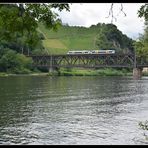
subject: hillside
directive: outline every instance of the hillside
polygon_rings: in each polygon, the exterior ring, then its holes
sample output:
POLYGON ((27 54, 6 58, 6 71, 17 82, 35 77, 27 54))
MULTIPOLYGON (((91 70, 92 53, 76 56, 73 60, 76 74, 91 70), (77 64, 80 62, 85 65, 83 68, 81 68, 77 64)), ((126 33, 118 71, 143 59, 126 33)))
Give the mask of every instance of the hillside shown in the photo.
POLYGON ((68 52, 70 50, 80 50, 87 49, 89 50, 94 49, 94 45, 96 34, 97 36, 97 32, 95 29, 82 27, 65 26, 61 26, 56 33, 55 31, 46 29, 43 25, 39 24, 39 31, 42 32, 45 38, 45 40, 43 40, 43 44, 46 49, 48 49, 49 53, 54 54, 64 54, 68 52))
MULTIPOLYGON (((58 30, 57 32, 50 30, 46 28, 41 24, 39 24, 39 26, 38 30, 44 35, 45 39, 43 40, 43 44, 47 51, 51 54, 65 54, 70 50, 90 50, 99 49, 95 47, 95 43, 98 33, 99 35, 100 29, 107 25, 98 23, 97 25, 92 25, 92 26, 88 28, 84 27, 72 26, 61 26, 58 30)), ((119 30, 118 32, 120 32, 119 30)))

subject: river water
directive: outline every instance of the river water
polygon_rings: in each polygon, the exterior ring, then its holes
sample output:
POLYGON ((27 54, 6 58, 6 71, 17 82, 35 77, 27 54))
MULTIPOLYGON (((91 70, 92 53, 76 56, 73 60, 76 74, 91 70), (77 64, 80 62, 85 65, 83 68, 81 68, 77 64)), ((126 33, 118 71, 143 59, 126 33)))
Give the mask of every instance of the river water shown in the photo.
POLYGON ((82 77, 57 77, 35 76, 19 76, 15 77, 1 77, 0 80, 0 145, 10 145, 14 144, 21 145, 85 145, 135 145, 148 144, 148 141, 144 135, 147 131, 141 129, 138 124, 141 121, 148 120, 148 77, 143 77, 139 80, 133 80, 132 77, 82 77))

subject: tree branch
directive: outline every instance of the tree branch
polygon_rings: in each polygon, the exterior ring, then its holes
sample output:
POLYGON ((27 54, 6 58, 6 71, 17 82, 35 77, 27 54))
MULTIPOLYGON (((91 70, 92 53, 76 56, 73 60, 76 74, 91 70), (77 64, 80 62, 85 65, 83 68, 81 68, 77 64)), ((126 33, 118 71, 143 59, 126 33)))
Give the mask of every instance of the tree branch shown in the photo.
MULTIPOLYGON (((105 18, 109 18, 111 15, 111 23, 113 23, 113 20, 117 21, 117 18, 115 17, 113 9, 114 9, 114 3, 112 3, 110 9, 109 8, 109 13, 107 17, 105 18)), ((126 14, 123 10, 123 7, 122 2, 120 8, 118 15, 117 13, 117 17, 121 12, 125 15, 123 16, 126 16, 126 14)))

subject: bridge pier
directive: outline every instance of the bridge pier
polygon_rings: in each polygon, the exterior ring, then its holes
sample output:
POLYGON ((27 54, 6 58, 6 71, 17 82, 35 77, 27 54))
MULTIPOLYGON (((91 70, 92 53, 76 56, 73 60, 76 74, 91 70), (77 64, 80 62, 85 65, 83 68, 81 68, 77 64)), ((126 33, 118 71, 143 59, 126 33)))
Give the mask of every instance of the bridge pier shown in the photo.
POLYGON ((59 75, 59 68, 57 67, 49 67, 49 74, 52 75, 59 75))
POLYGON ((49 67, 49 73, 52 73, 54 71, 53 67, 49 67))
POLYGON ((136 79, 140 79, 142 76, 142 69, 140 68, 133 68, 133 78, 136 79))

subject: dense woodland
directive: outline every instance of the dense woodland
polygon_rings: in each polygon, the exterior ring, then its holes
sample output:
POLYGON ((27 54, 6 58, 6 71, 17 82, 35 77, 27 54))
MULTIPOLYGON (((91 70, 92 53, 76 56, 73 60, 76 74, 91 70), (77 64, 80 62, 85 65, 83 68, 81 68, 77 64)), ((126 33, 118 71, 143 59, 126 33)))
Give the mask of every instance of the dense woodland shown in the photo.
POLYGON ((97 25, 93 25, 88 28, 65 25, 62 25, 62 22, 57 14, 53 11, 52 7, 61 11, 65 9, 69 12, 70 8, 69 4, 1 4, 0 7, 0 63, 0 72, 15 73, 27 73, 37 70, 31 67, 32 59, 25 56, 31 54, 51 54, 53 49, 56 53, 65 53, 71 49, 82 50, 91 49, 89 50, 98 49, 114 49, 118 52, 123 53, 134 53, 134 48, 138 56, 145 56, 148 51, 148 19, 147 15, 148 9, 148 5, 146 4, 141 7, 138 13, 140 17, 145 17, 145 29, 144 34, 139 37, 139 41, 135 41, 131 39, 121 32, 115 25, 111 24, 98 23, 97 25), (53 45, 58 45, 57 43, 58 41, 59 47, 50 46, 53 45), (65 45, 61 47, 60 45, 65 45))

